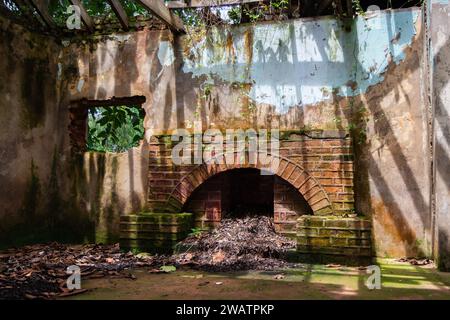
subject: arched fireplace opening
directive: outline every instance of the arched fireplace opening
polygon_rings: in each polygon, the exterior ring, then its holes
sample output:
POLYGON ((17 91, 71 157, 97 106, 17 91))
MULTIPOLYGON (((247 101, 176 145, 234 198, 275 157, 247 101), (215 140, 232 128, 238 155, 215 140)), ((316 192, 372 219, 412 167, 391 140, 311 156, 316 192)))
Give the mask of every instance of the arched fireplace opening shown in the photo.
POLYGON ((222 217, 233 218, 241 218, 247 216, 261 215, 272 216, 274 211, 274 176, 270 175, 261 175, 261 171, 257 169, 235 169, 223 173, 223 180, 222 193, 223 191, 222 203, 223 207, 222 212, 222 217))
POLYGON ((311 208, 300 192, 285 180, 275 175, 262 175, 260 169, 250 168, 238 168, 219 173, 205 181, 192 194, 184 206, 184 211, 194 213, 197 226, 208 227, 216 225, 224 218, 238 218, 261 215, 273 217, 278 230, 282 230, 294 225, 299 216, 313 213, 311 208))

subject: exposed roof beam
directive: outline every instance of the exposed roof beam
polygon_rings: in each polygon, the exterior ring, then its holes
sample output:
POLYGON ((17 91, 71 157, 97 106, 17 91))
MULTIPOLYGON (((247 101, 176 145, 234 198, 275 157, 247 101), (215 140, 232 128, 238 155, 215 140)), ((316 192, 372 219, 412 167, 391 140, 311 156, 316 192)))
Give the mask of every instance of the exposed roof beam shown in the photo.
POLYGON ((333 0, 323 0, 320 4, 317 10, 317 15, 319 16, 332 4, 333 0))
POLYGON ((92 32, 94 31, 94 24, 92 19, 87 12, 80 0, 69 0, 72 5, 77 6, 80 8, 81 19, 86 26, 89 31, 92 32))
POLYGON ((121 24, 123 29, 127 31, 129 28, 129 22, 127 14, 121 4, 119 0, 108 0, 108 1, 111 6, 111 7, 119 20, 120 24, 121 24))
MULTIPOLYGON (((30 23, 36 21, 36 19, 33 13, 32 8, 29 4, 27 0, 13 0, 13 1, 22 13, 29 21, 30 23)), ((41 25, 41 23, 38 24, 41 25)))
POLYGON ((188 7, 184 0, 174 0, 167 2, 167 4, 166 4, 169 9, 184 8, 188 7))
POLYGON ((349 18, 353 17, 353 4, 352 0, 347 0, 347 11, 348 17, 351 17, 349 18))
POLYGON ((185 29, 183 23, 180 18, 173 13, 167 8, 162 0, 135 0, 139 3, 152 13, 162 20, 170 29, 176 32, 185 32, 185 29))
POLYGON ((335 0, 336 10, 338 15, 343 15, 343 11, 342 0, 335 0))
POLYGON ((167 2, 167 6, 172 9, 181 8, 191 8, 206 7, 223 6, 243 4, 252 3, 256 3, 268 1, 269 0, 191 0, 187 5, 186 1, 180 0, 176 0, 167 2))
POLYGON ((55 27, 55 23, 53 19, 48 10, 48 3, 47 1, 37 0, 29 0, 33 7, 35 8, 42 19, 48 27, 53 28, 55 27))

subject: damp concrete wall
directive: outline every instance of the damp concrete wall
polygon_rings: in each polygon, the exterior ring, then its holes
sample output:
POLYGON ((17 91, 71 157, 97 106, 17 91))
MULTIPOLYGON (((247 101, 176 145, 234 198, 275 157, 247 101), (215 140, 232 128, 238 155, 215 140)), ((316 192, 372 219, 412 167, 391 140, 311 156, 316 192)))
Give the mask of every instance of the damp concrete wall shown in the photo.
POLYGON ((112 242, 118 239, 119 214, 139 211, 145 203, 146 179, 142 179, 142 168, 146 168, 148 159, 146 147, 139 147, 122 154, 72 154, 70 150, 69 126, 70 84, 79 71, 70 67, 64 55, 64 47, 60 40, 34 33, 0 16, 0 97, 0 247, 43 241, 57 240, 71 242, 99 241, 112 242))
POLYGON ((434 219, 436 220, 435 243, 435 254, 438 259, 438 263, 442 269, 450 270, 450 232, 449 228, 450 224, 450 89, 449 85, 450 77, 450 21, 449 17, 450 13, 450 6, 448 0, 429 0, 429 10, 430 38, 431 42, 430 55, 431 69, 433 73, 431 98, 432 102, 434 116, 433 127, 433 145, 434 153, 433 157, 434 169, 435 191, 433 199, 435 202, 435 214, 434 219))
POLYGON ((0 142, 0 236, 2 245, 12 242, 14 236, 25 240, 42 231, 40 223, 47 225, 53 224, 58 212, 50 212, 59 202, 58 193, 60 172, 56 173, 60 160, 60 149, 64 142, 64 119, 66 115, 60 107, 61 89, 58 79, 60 46, 52 39, 27 32, 7 19, 0 19, 0 54, 2 58, 0 62, 1 77, 0 84, 0 142))
POLYGON ((71 86, 71 98, 105 99, 145 94, 147 101, 144 106, 147 114, 145 122, 147 140, 153 135, 170 134, 173 129, 195 127, 224 129, 243 128, 277 128, 288 131, 329 130, 349 131, 354 141, 355 159, 355 195, 358 214, 371 217, 374 225, 374 241, 378 255, 384 256, 431 255, 430 164, 427 130, 427 109, 424 103, 422 66, 424 61, 422 12, 417 7, 368 15, 349 22, 338 21, 332 17, 220 27, 175 38, 168 31, 145 31, 108 37, 95 43, 71 44, 66 49, 72 56, 69 60, 80 73, 71 86))
MULTIPOLYGON (((424 50, 424 28, 421 9, 411 8, 377 13, 346 22, 327 17, 221 27, 182 36, 173 36, 170 32, 150 30, 63 41, 49 53, 56 62, 47 62, 54 70, 53 80, 61 87, 61 93, 51 96, 62 120, 57 125, 50 117, 48 122, 56 126, 52 136, 62 140, 58 163, 63 163, 60 176, 63 181, 62 193, 73 198, 74 207, 87 214, 94 238, 110 241, 117 237, 118 215, 140 210, 146 203, 148 159, 146 143, 153 135, 170 134, 173 129, 194 127, 226 129, 241 128, 276 128, 286 131, 308 132, 312 130, 331 130, 348 131, 354 140, 355 160, 355 196, 357 213, 370 218, 373 223, 376 255, 396 257, 431 254, 432 222, 430 203, 431 178, 427 112, 423 65, 427 60, 424 50), (146 136, 140 147, 121 155, 87 153, 78 157, 69 166, 70 146, 67 130, 69 105, 80 99, 108 99, 144 95, 145 122, 146 136)), ((16 179, 11 179, 7 187, 15 190, 16 179)), ((13 139, 5 133, 1 137, 9 142, 13 139)), ((23 76, 17 84, 29 79, 23 76)), ((17 215, 17 210, 11 210, 11 216, 17 215)))

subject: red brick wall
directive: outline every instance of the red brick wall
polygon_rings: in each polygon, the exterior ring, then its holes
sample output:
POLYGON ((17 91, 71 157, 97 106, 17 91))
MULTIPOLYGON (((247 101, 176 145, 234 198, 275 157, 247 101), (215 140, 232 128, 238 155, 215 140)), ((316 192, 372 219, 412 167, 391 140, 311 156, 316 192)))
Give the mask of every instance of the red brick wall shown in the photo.
POLYGON ((183 208, 183 211, 194 213, 196 226, 207 227, 216 225, 224 217, 238 217, 249 213, 254 214, 273 214, 273 208, 274 176, 261 176, 259 170, 251 169, 239 169, 228 171, 217 175, 209 179, 200 186, 192 195, 183 208), (249 208, 255 211, 248 211, 249 208))
MULTIPOLYGON (((287 180, 295 174, 295 164, 307 171, 319 184, 324 191, 332 205, 332 214, 340 215, 354 211, 353 176, 353 155, 351 139, 338 137, 330 138, 325 136, 312 138, 293 134, 280 141, 280 156, 293 162, 280 169, 282 177, 287 180)), ((195 176, 188 174, 199 165, 185 165, 177 166, 172 163, 171 154, 172 146, 169 135, 154 140, 150 145, 149 174, 149 189, 148 210, 156 212, 178 212, 184 204, 175 199, 187 199, 196 188, 208 178, 203 171, 197 171, 195 176), (189 182, 189 189, 180 191, 177 187, 184 176, 189 182), (182 195, 178 193, 186 193, 182 195)), ((317 189, 300 186, 296 186, 310 204, 320 200, 317 189)), ((225 165, 215 165, 216 168, 209 169, 221 172, 231 169, 225 165)))
POLYGON ((219 175, 210 179, 197 189, 192 195, 184 207, 184 211, 194 213, 195 224, 197 227, 208 228, 217 225, 220 221, 222 217, 222 206, 223 202, 222 199, 222 190, 227 190, 229 189, 224 187, 227 179, 225 175, 219 175))
POLYGON ((353 175, 354 170, 353 165, 353 152, 351 139, 306 139, 302 141, 281 141, 280 155, 297 163, 305 169, 320 182, 322 186, 327 193, 333 205, 333 210, 336 215, 342 214, 354 210, 353 175))
POLYGON ((295 238, 297 220, 301 215, 310 214, 308 215, 314 214, 305 200, 294 187, 284 180, 278 177, 274 177, 274 219, 275 227, 277 231, 286 235, 292 234, 295 238))

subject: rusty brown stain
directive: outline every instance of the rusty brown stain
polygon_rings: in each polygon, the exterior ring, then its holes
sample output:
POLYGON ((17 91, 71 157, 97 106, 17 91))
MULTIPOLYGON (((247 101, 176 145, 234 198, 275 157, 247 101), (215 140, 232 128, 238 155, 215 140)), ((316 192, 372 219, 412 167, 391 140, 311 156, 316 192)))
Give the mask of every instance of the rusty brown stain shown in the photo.
POLYGON ((253 53, 253 33, 252 29, 246 29, 244 35, 244 49, 245 55, 247 59, 247 63, 250 64, 252 63, 253 53))
POLYGON ((378 254, 383 253, 392 256, 400 257, 411 256, 419 256, 422 254, 416 245, 417 237, 416 233, 408 223, 407 219, 402 213, 390 207, 382 201, 372 198, 372 202, 375 237, 375 241, 377 248, 378 254))
MULTIPOLYGON (((364 104, 373 123, 373 133, 368 136, 368 140, 376 139, 382 142, 385 148, 389 150, 394 157, 397 167, 401 167, 408 174, 403 174, 404 181, 410 188, 414 183, 418 184, 426 180, 427 174, 422 171, 422 163, 417 164, 406 160, 410 158, 424 156, 419 151, 422 147, 418 141, 416 150, 408 150, 403 147, 403 140, 398 140, 397 136, 404 130, 400 124, 396 126, 387 121, 390 117, 389 107, 395 105, 396 112, 403 111, 405 118, 421 109, 421 91, 412 89, 419 86, 418 67, 422 53, 422 44, 423 32, 420 32, 410 46, 404 50, 406 59, 400 64, 390 63, 384 75, 384 81, 377 85, 370 87, 364 96, 364 104)), ((382 187, 386 183, 393 194, 403 191, 389 178, 384 183, 374 174, 371 178, 373 184, 384 190, 380 199, 363 199, 370 201, 372 208, 372 214, 374 221, 374 226, 378 224, 379 230, 375 230, 375 241, 381 252, 385 252, 391 256, 413 256, 424 255, 418 243, 423 240, 417 237, 427 233, 426 226, 428 222, 423 216, 420 222, 413 220, 414 212, 420 216, 427 211, 427 200, 418 192, 414 195, 405 195, 399 203, 393 203, 384 199, 383 193, 390 192, 382 187)), ((418 120, 411 123, 414 134, 407 137, 409 139, 421 141, 423 129, 422 122, 418 120)), ((400 169, 384 169, 383 174, 387 176, 400 169)), ((364 160, 369 166, 375 165, 370 162, 375 158, 371 157, 364 160)), ((355 183, 355 189, 362 187, 355 183)))
POLYGON ((227 59, 227 63, 234 63, 235 61, 236 56, 233 41, 233 37, 231 33, 228 33, 226 43, 226 49, 227 59))

